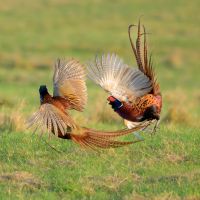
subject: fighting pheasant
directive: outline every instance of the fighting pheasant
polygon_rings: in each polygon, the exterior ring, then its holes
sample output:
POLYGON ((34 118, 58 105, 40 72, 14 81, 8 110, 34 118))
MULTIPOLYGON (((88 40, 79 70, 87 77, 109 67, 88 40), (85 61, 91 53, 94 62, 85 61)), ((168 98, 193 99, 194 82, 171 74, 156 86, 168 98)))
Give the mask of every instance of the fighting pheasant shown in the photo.
POLYGON ((113 54, 104 55, 100 57, 96 57, 95 60, 89 63, 87 68, 88 70, 88 75, 94 82, 102 87, 106 91, 111 95, 107 99, 114 110, 117 113, 123 118, 125 119, 125 123, 129 129, 143 123, 144 121, 155 122, 155 129, 160 118, 160 114, 162 106, 162 98, 159 85, 155 77, 155 74, 152 65, 152 59, 148 55, 145 27, 143 25, 143 33, 141 33, 141 26, 139 20, 138 27, 137 36, 135 44, 133 42, 131 36, 131 28, 136 25, 129 25, 128 32, 129 38, 131 45, 137 64, 138 68, 132 68, 123 63, 123 60, 118 57, 117 55, 113 54), (144 38, 143 43, 143 49, 141 46, 141 36, 145 37, 144 38))
MULTIPOLYGON (((120 136, 127 134, 131 132, 130 130, 124 130, 112 132, 100 131, 92 130, 88 128, 80 127, 72 118, 69 114, 67 110, 74 109, 78 111, 83 111, 87 101, 87 93, 85 81, 85 71, 83 67, 79 62, 74 59, 72 59, 67 62, 63 60, 58 59, 55 65, 55 69, 53 79, 53 96, 50 95, 46 86, 47 85, 41 85, 39 89, 40 99, 40 106, 38 111, 30 118, 28 122, 30 127, 35 128, 35 132, 39 130, 43 133, 46 132, 50 134, 52 133, 58 137, 64 139, 70 139, 77 143, 83 147, 88 147, 94 149, 97 147, 103 148, 118 147, 134 143, 135 141, 121 142, 123 141, 116 141, 111 138, 115 137, 120 136)), ((141 125, 132 130, 137 130, 141 128, 141 125)))

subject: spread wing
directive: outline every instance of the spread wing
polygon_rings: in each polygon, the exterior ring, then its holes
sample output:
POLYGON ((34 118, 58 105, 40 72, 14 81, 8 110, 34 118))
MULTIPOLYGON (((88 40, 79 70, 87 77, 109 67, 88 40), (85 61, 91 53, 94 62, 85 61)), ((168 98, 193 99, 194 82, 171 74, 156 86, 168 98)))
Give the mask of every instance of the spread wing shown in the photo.
POLYGON ((152 85, 150 80, 144 73, 137 69, 131 68, 124 64, 122 60, 117 55, 113 54, 112 55, 108 54, 100 57, 96 57, 94 61, 89 63, 88 68, 87 66, 88 74, 89 78, 93 80, 95 83, 99 85, 113 96, 118 99, 122 101, 134 101, 135 98, 142 96, 146 94, 152 90, 152 85))
POLYGON ((68 61, 58 59, 55 65, 55 69, 53 78, 54 90, 53 95, 56 96, 60 96, 66 99, 70 102, 71 106, 71 108, 81 111, 83 110, 87 102, 87 90, 85 82, 85 71, 83 66, 77 61, 73 59, 72 59, 67 62, 68 61))
POLYGON ((151 54, 148 58, 148 48, 146 40, 146 35, 147 35, 144 25, 143 28, 143 33, 141 33, 141 28, 140 21, 139 19, 137 36, 135 44, 134 43, 132 40, 131 35, 131 28, 135 26, 136 25, 130 25, 128 29, 130 43, 137 62, 138 68, 138 69, 146 75, 151 81, 152 85, 152 89, 150 93, 156 94, 160 93, 159 85, 155 77, 155 73, 153 69, 153 65, 151 57, 151 54), (143 49, 141 46, 141 38, 142 34, 144 36, 143 45, 143 49))
POLYGON ((61 134, 64 135, 66 134, 68 128, 74 128, 75 126, 75 124, 70 116, 66 113, 64 113, 58 109, 58 108, 51 104, 45 103, 46 104, 42 104, 37 112, 33 114, 33 115, 28 121, 28 128, 32 127, 34 130, 34 132, 40 131, 41 133, 42 134, 46 132, 50 134, 52 132, 57 136, 61 134))

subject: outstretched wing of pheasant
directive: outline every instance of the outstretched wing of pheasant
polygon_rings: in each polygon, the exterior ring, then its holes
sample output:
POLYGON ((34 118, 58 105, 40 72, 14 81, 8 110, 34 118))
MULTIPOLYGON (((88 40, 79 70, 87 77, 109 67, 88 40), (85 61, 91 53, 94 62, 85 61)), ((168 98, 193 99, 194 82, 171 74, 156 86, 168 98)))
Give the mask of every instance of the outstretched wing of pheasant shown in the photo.
POLYGON ((94 61, 88 64, 88 75, 95 83, 99 85, 113 96, 118 99, 122 101, 134 101, 135 98, 142 96, 146 94, 152 90, 152 85, 150 79, 141 71, 140 70, 131 68, 124 64, 122 60, 117 55, 113 54, 107 54, 109 55, 104 55, 100 57, 96 57, 94 61))
POLYGON ((42 104, 37 112, 33 114, 33 115, 28 121, 28 128, 30 127, 34 128, 34 132, 38 131, 42 132, 40 133, 42 134, 46 132, 50 134, 51 134, 52 131, 56 136, 60 136, 61 137, 65 135, 66 135, 66 130, 70 128, 75 128, 76 126, 73 120, 66 112, 64 113, 59 109, 55 106, 51 104, 47 103, 43 104, 42 104))
POLYGON ((53 79, 54 89, 53 96, 59 96, 67 99, 70 103, 71 108, 81 111, 83 110, 87 102, 87 90, 85 82, 85 71, 83 66, 77 61, 73 59, 67 62, 63 60, 58 59, 55 65, 55 69, 53 79))
POLYGON ((143 25, 143 33, 141 33, 141 26, 140 21, 139 19, 138 27, 137 36, 135 44, 134 43, 132 40, 131 35, 131 29, 136 26, 134 25, 130 25, 128 29, 129 38, 133 52, 137 61, 138 69, 146 75, 151 81, 152 85, 152 89, 150 93, 156 94, 160 93, 159 89, 159 85, 155 77, 155 73, 152 66, 153 66, 151 56, 152 55, 148 56, 148 49, 146 35, 147 35, 145 27, 143 25), (141 46, 141 36, 145 37, 144 38, 143 43, 143 49, 141 46))

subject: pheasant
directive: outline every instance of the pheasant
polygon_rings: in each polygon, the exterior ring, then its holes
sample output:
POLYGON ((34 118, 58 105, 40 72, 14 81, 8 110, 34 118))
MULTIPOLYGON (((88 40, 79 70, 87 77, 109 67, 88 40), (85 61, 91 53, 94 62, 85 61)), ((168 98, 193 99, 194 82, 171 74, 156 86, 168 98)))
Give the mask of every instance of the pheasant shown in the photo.
MULTIPOLYGON (((53 96, 49 94, 48 90, 46 85, 41 85, 39 89, 40 99, 40 105, 39 109, 28 121, 29 127, 34 128, 34 132, 40 130, 41 134, 45 132, 50 134, 52 133, 59 138, 64 139, 68 139, 73 141, 77 143, 83 147, 87 147, 92 149, 101 148, 119 147, 137 142, 138 141, 128 141, 126 142, 113 140, 112 138, 130 133, 130 130, 125 130, 109 132, 107 131, 98 131, 83 127, 79 126, 68 113, 68 110, 73 109, 79 111, 83 111, 87 101, 87 91, 85 81, 85 71, 83 67, 79 62, 74 59, 67 61, 58 59, 55 65, 55 69, 53 77, 53 96)), ((139 126, 134 128, 132 131, 142 128, 139 126)))
POLYGON ((162 106, 162 98, 159 85, 156 79, 154 70, 153 69, 151 55, 149 57, 148 54, 146 36, 146 31, 143 25, 143 33, 141 33, 141 26, 139 20, 138 27, 137 36, 135 44, 132 40, 131 35, 131 29, 136 25, 129 25, 128 32, 129 38, 131 45, 137 64, 138 68, 132 68, 125 64, 122 59, 115 54, 109 54, 95 57, 94 61, 89 63, 87 67, 88 73, 89 78, 93 80, 96 84, 100 85, 100 86, 111 95, 107 99, 115 112, 123 118, 126 125, 129 128, 137 127, 138 124, 141 124, 146 121, 149 121, 149 125, 156 122, 153 130, 156 130, 157 125, 159 120, 162 106), (143 43, 143 49, 141 46, 141 36, 145 37, 144 38, 143 43))

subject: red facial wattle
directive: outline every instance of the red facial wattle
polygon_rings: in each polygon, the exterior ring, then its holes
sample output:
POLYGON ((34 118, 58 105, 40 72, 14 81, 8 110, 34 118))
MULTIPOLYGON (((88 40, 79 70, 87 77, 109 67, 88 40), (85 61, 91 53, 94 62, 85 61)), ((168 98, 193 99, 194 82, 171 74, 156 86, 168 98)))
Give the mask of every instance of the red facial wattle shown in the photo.
POLYGON ((113 102, 117 99, 115 97, 111 96, 110 96, 106 99, 110 102, 113 102))

